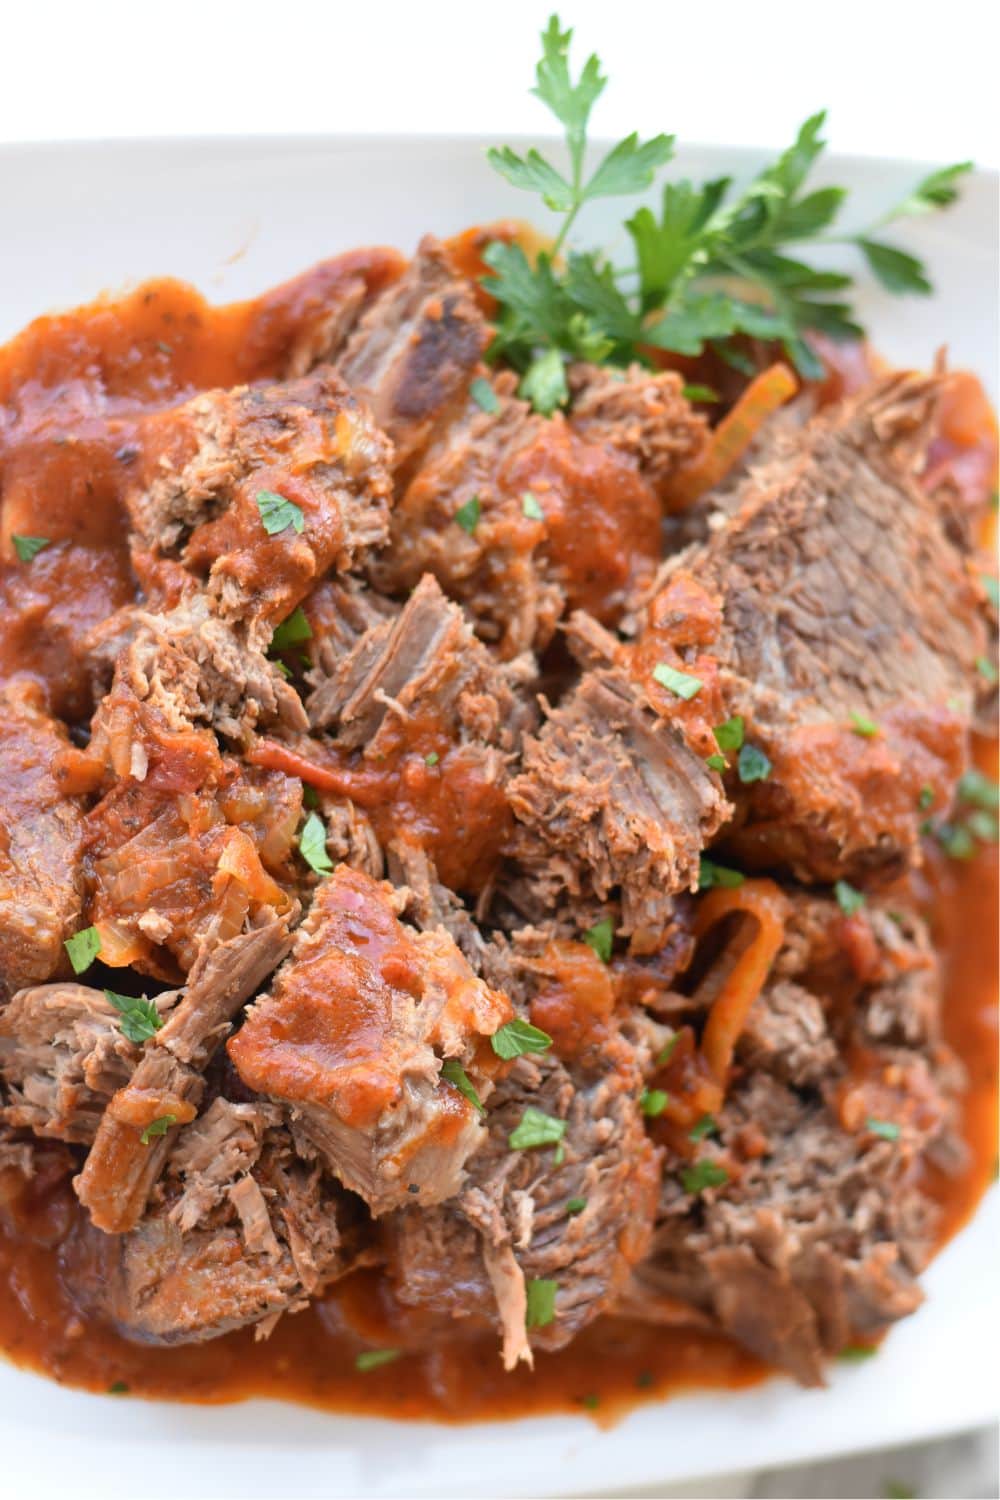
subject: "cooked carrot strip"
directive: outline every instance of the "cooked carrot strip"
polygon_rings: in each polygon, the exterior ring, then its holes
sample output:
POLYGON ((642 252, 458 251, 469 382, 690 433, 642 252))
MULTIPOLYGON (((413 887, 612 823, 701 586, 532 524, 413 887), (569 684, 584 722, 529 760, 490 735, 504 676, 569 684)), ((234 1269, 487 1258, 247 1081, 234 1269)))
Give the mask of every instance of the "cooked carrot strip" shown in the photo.
POLYGON ((701 937, 722 918, 734 911, 743 912, 756 919, 757 931, 728 974, 712 1004, 702 1037, 701 1050, 713 1076, 721 1087, 725 1085, 736 1042, 746 1022, 751 1006, 763 987, 771 966, 782 944, 789 909, 787 899, 771 880, 749 880, 737 888, 714 888, 699 903, 693 928, 696 939, 701 937))
POLYGON ((245 760, 266 769, 281 771, 319 789, 354 798, 371 789, 375 778, 370 774, 330 765, 321 765, 287 746, 262 737, 246 754, 245 760))
POLYGON ((730 411, 713 431, 708 446, 692 464, 680 470, 669 486, 667 505, 671 511, 683 509, 722 481, 747 449, 765 420, 790 399, 798 389, 796 377, 785 364, 778 362, 756 376, 730 411))

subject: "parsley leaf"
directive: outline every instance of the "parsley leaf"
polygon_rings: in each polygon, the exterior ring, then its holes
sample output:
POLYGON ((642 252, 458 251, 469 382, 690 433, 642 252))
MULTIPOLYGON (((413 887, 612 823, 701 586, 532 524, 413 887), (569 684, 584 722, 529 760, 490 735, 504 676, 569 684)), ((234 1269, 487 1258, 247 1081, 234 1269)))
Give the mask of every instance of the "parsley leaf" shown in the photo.
POLYGON ((538 521, 543 521, 545 517, 541 506, 536 497, 530 492, 526 492, 521 496, 522 512, 526 518, 538 521))
POLYGON ((868 716, 856 711, 851 711, 850 716, 854 733, 865 738, 875 738, 879 732, 879 725, 868 716))
POLYGON ((661 1090, 645 1090, 641 1096, 639 1102, 641 1113, 650 1118, 655 1118, 662 1114, 668 1103, 668 1094, 661 1090))
POLYGON ((962 801, 988 811, 1000 808, 1000 786, 994 781, 977 770, 973 769, 964 773, 959 780, 957 788, 958 798, 962 801))
POLYGON ((698 890, 703 891, 714 887, 731 888, 738 888, 744 883, 745 877, 743 873, 721 865, 701 856, 699 863, 699 871, 698 890))
POLYGON ((834 893, 839 906, 844 914, 849 917, 855 915, 865 905, 865 895, 845 880, 838 880, 834 886, 834 893))
POLYGON ((744 740, 744 719, 737 715, 728 719, 723 723, 713 728, 713 735, 718 745, 721 750, 737 750, 742 747, 744 740))
POLYGON ((740 750, 738 761, 738 775, 741 783, 747 784, 768 779, 772 769, 772 763, 763 750, 745 742, 740 750))
POLYGON ((728 1181, 729 1175, 726 1169, 719 1164, 706 1158, 682 1169, 681 1175, 682 1184, 685 1192, 694 1196, 707 1188, 721 1186, 728 1181))
POLYGON ((433 767, 439 763, 440 757, 438 751, 432 751, 424 756, 425 764, 429 767, 433 767))
POLYGON ((839 1351, 837 1358, 846 1363, 859 1363, 875 1356, 878 1352, 878 1346, 862 1345, 846 1345, 839 1351))
POLYGON ((301 606, 296 606, 293 612, 274 629, 269 649, 271 653, 285 650, 295 645, 300 644, 312 638, 311 626, 301 606))
POLYGON ((75 974, 79 975, 87 970, 101 951, 101 941, 98 929, 94 926, 89 926, 65 940, 64 944, 75 974))
POLYGON ((402 1351, 394 1348, 382 1348, 363 1351, 356 1356, 355 1369, 363 1374, 394 1362, 401 1356, 402 1351))
POLYGON ((172 1114, 166 1114, 151 1121, 143 1130, 140 1135, 140 1142, 144 1145, 149 1145, 153 1138, 165 1136, 170 1127, 176 1123, 176 1116, 172 1114))
POLYGON ((567 1120, 552 1117, 532 1106, 527 1106, 520 1122, 508 1136, 510 1148, 520 1150, 560 1144, 567 1130, 567 1120))
POLYGON ((499 399, 489 381, 482 377, 478 377, 472 381, 469 391, 470 396, 483 411, 490 414, 496 413, 499 409, 500 405, 499 399))
POLYGON ((689 701, 701 690, 703 683, 700 678, 675 669, 665 662, 659 662, 654 668, 652 674, 657 683, 666 688, 685 701, 689 701))
POLYGON ((721 774, 728 769, 728 763, 725 756, 721 754, 712 754, 706 757, 705 763, 708 768, 721 774))
POLYGON ((491 1038, 492 1049, 501 1059, 508 1060, 529 1053, 542 1053, 552 1046, 552 1038, 541 1029, 520 1018, 515 1018, 501 1027, 491 1038))
POLYGON ((470 499, 460 506, 454 514, 454 520, 470 536, 474 534, 480 518, 481 510, 481 505, 478 495, 473 495, 470 499))
POLYGON ((614 925, 611 918, 604 918, 595 924, 583 934, 583 942, 587 944, 604 963, 610 962, 614 935, 614 925))
POLYGON ((120 1029, 127 1039, 137 1045, 141 1045, 150 1039, 164 1024, 154 1004, 145 997, 138 998, 120 995, 105 988, 104 994, 109 1003, 121 1014, 120 1029))
POLYGON ((590 200, 643 191, 672 156, 673 137, 663 134, 642 142, 634 132, 616 144, 589 177, 585 176, 587 132, 591 112, 606 83, 596 56, 589 57, 575 80, 569 68, 570 32, 553 16, 543 36, 535 92, 563 125, 569 157, 569 171, 562 171, 534 148, 522 153, 506 147, 488 153, 492 166, 517 188, 536 193, 562 220, 552 250, 540 253, 533 266, 519 247, 494 244, 485 254, 493 275, 484 283, 499 305, 497 333, 489 358, 505 357, 522 373, 521 394, 549 414, 566 401, 563 363, 580 358, 623 365, 644 357, 647 344, 694 356, 708 344, 738 368, 746 355, 731 341, 742 335, 781 343, 804 377, 819 378, 823 368, 805 338, 813 330, 841 339, 862 336, 849 299, 853 278, 844 272, 824 270, 798 258, 799 246, 838 243, 853 246, 874 277, 891 292, 925 294, 930 289, 925 269, 916 258, 880 237, 886 225, 901 218, 947 208, 957 197, 958 181, 972 165, 964 161, 929 174, 889 212, 858 233, 837 234, 837 222, 848 198, 841 186, 811 187, 808 178, 824 149, 822 111, 805 120, 791 145, 738 193, 729 178, 668 181, 663 187, 658 211, 643 205, 624 222, 634 250, 634 266, 621 271, 600 255, 571 253, 563 264, 559 258, 582 207, 590 200))
POLYGON ((485 1116, 486 1110, 475 1089, 462 1066, 457 1059, 449 1058, 444 1061, 441 1068, 441 1076, 461 1093, 473 1106, 481 1116, 485 1116))
POLYGON ((583 1212, 587 1205, 587 1199, 584 1197, 574 1197, 567 1201, 565 1207, 567 1215, 575 1216, 583 1212))
POLYGON ((529 1279, 526 1284, 526 1326, 530 1328, 543 1327, 553 1322, 555 1315, 555 1299, 559 1284, 555 1280, 541 1279, 529 1279))
POLYGON ((868 1132, 889 1141, 895 1141, 899 1138, 901 1131, 900 1127, 897 1123, 872 1117, 868 1117, 865 1122, 865 1127, 868 1132))
POLYGON ((302 857, 314 872, 322 876, 332 872, 333 865, 329 857, 326 845, 326 826, 317 812, 310 812, 299 835, 299 851, 302 857))
POLYGON ((28 563, 50 544, 50 539, 43 537, 12 534, 12 541, 17 557, 21 562, 28 563))
POLYGON ((296 533, 303 533, 305 522, 303 512, 297 504, 278 493, 270 490, 262 490, 257 493, 256 500, 262 524, 266 533, 270 536, 276 535, 292 527, 296 533))
POLYGON ((712 1114, 704 1114, 688 1132, 689 1139, 694 1142, 699 1142, 718 1131, 717 1121, 712 1114))

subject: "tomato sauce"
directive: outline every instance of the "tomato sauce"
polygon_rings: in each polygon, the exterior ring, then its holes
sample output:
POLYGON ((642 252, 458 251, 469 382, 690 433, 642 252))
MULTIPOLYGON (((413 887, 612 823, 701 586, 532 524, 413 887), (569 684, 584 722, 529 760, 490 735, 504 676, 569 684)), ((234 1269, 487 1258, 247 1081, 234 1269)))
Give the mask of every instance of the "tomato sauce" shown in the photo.
MULTIPOLYGON (((0 1345, 10 1359, 64 1383, 111 1393, 208 1403, 267 1396, 343 1411, 445 1421, 516 1417, 540 1412, 585 1411, 603 1421, 637 1402, 689 1387, 740 1387, 765 1377, 767 1368, 720 1335, 601 1319, 561 1352, 537 1354, 535 1371, 503 1372, 493 1332, 453 1333, 437 1343, 417 1312, 399 1307, 375 1270, 355 1272, 302 1314, 284 1317, 264 1343, 248 1329, 201 1345, 157 1348, 138 1345, 81 1318, 67 1289, 77 1275, 74 1228, 83 1212, 69 1185, 64 1148, 51 1143, 38 1149, 39 1171, 28 1187, 0 1179, 0 1345), (400 1350, 398 1358, 362 1375, 355 1367, 356 1354, 374 1344, 400 1350)), ((398 276, 403 261, 392 251, 374 250, 338 257, 254 301, 213 309, 191 288, 169 279, 148 283, 125 297, 37 321, 0 353, 0 479, 4 501, 0 537, 0 678, 25 672, 47 692, 53 711, 72 722, 87 717, 92 703, 79 649, 80 637, 137 594, 121 507, 139 419, 205 388, 280 375, 337 287, 358 276, 373 290, 398 276), (16 560, 12 535, 46 537, 50 543, 28 566, 16 560)), ((946 965, 945 1035, 969 1073, 963 1125, 970 1161, 961 1176, 927 1182, 942 1206, 942 1242, 967 1220, 994 1174, 996 1150, 996 976, 997 850, 993 845, 971 860, 934 866, 928 904, 946 965)), ((578 548, 581 536, 566 532, 566 566, 584 602, 598 582, 578 548)), ((601 564, 618 576, 624 566, 610 546, 601 564)), ((391 773, 405 781, 410 761, 404 756, 391 773)), ((546 476, 533 472, 520 477, 538 487, 546 476)))

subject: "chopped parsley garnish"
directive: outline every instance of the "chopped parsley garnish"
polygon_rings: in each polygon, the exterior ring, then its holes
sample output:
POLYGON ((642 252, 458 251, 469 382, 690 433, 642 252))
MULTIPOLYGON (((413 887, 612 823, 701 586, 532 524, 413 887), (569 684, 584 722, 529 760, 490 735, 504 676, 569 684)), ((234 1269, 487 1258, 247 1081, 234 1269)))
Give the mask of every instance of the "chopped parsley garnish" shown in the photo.
POLYGON ((458 525, 471 536, 476 530, 481 514, 481 505, 478 495, 474 495, 456 510, 454 518, 458 525))
POLYGON ((538 521, 544 521, 544 512, 539 502, 532 492, 524 492, 521 497, 522 513, 526 518, 538 521))
POLYGON ((934 836, 949 857, 958 860, 965 861, 973 858, 976 852, 975 838, 970 828, 964 824, 942 822, 931 826, 929 830, 934 836))
POLYGON ((845 880, 838 880, 834 886, 834 893, 839 906, 844 914, 849 917, 854 915, 865 905, 865 895, 845 880))
POLYGON ((661 1090, 656 1089, 644 1091, 639 1100, 640 1109, 644 1115, 650 1118, 655 1118, 662 1114, 668 1103, 668 1094, 661 1090))
POLYGON ((731 717, 721 724, 713 728, 713 734, 720 750, 738 750, 742 747, 744 740, 744 721, 742 716, 736 715, 731 717))
POLYGON ((277 626, 273 634, 269 648, 271 652, 281 651, 302 643, 312 638, 312 631, 308 620, 301 607, 297 606, 293 612, 277 626))
POLYGON ((614 932, 614 926, 611 918, 603 918, 583 934, 583 942, 589 946, 604 963, 608 963, 611 958, 614 932))
POLYGON ((150 1039, 164 1024, 153 1002, 144 997, 139 998, 120 995, 105 988, 104 993, 107 1000, 121 1015, 120 1029, 127 1039, 137 1045, 141 1045, 150 1039))
POLYGON ((730 888, 734 889, 739 887, 746 881, 743 873, 721 865, 701 856, 699 862, 698 890, 702 891, 717 887, 730 888))
POLYGON ((539 1279, 529 1279, 526 1284, 526 1328, 539 1328, 551 1324, 555 1317, 555 1299, 559 1284, 555 1280, 539 1279))
POLYGON ((176 1123, 176 1115, 168 1113, 153 1120, 144 1128, 140 1135, 140 1142, 144 1145, 149 1145, 154 1138, 165 1136, 169 1128, 176 1123))
POLYGON ((997 668, 992 661, 984 656, 978 656, 975 663, 978 673, 985 681, 991 685, 995 685, 998 681, 998 672, 997 668))
POLYGON ((130 1388, 126 1382, 122 1380, 115 1380, 108 1388, 108 1394, 119 1395, 129 1393, 130 1388))
POLYGON ((101 941, 99 931, 94 925, 84 929, 65 940, 64 944, 74 971, 77 975, 84 973, 90 966, 101 951, 101 941))
POLYGON ((575 1216, 583 1212, 587 1205, 587 1199, 584 1197, 574 1197, 567 1201, 565 1208, 568 1215, 575 1216))
POLYGON ((588 1393, 580 1398, 581 1405, 590 1410, 598 1409, 600 1402, 600 1397, 595 1393, 588 1393))
POLYGON ((269 490, 262 490, 257 493, 256 500, 262 524, 266 533, 270 536, 275 536, 291 527, 297 533, 303 533, 305 522, 303 511, 297 504, 279 493, 269 490))
POLYGON ((683 1188, 689 1195, 695 1195, 708 1188, 721 1186, 728 1181, 729 1174, 723 1166, 711 1160, 704 1159, 682 1169, 681 1177, 683 1188))
POLYGON ((394 1348, 385 1348, 363 1351, 357 1355, 355 1361, 355 1367, 357 1371, 365 1373, 395 1362, 401 1355, 402 1351, 394 1348))
POLYGON ((439 753, 435 751, 431 751, 424 757, 425 763, 429 768, 437 765, 440 758, 439 753))
POLYGON ((1000 786, 993 780, 974 768, 964 773, 959 780, 957 790, 959 799, 976 807, 987 810, 997 810, 1000 806, 1000 786))
POLYGON ((728 769, 728 763, 724 755, 718 753, 714 753, 706 757, 706 764, 709 769, 722 773, 728 769))
POLYGON ((666 688, 683 700, 689 701, 700 691, 703 685, 702 679, 678 670, 663 661, 654 666, 652 675, 657 683, 666 688))
POLYGON ((704 1114, 695 1124, 688 1133, 689 1139, 695 1142, 700 1142, 718 1130, 717 1122, 714 1116, 710 1114, 704 1114))
POLYGON ((299 836, 299 850, 302 857, 314 872, 320 875, 331 874, 333 867, 326 847, 326 826, 318 813, 311 811, 306 819, 299 836))
POLYGON ((934 800, 935 793, 933 787, 926 783, 921 789, 918 800, 918 806, 920 810, 926 810, 930 808, 934 800))
POLYGON ((968 815, 966 822, 968 828, 974 836, 982 842, 989 843, 998 842, 998 829, 996 812, 992 813, 982 809, 976 809, 968 815))
POLYGON ((899 1138, 901 1131, 900 1127, 897 1123, 872 1117, 868 1117, 865 1122, 865 1127, 868 1132, 889 1141, 895 1141, 899 1138))
POLYGON ((701 384, 687 384, 682 387, 682 394, 689 402, 716 403, 720 399, 718 393, 708 386, 701 384))
POLYGON ((859 1363, 875 1356, 878 1352, 878 1346, 860 1345, 847 1345, 839 1351, 837 1358, 844 1362, 859 1363))
POLYGON ((990 602, 995 608, 1000 608, 1000 580, 996 576, 988 575, 981 575, 981 580, 990 602))
POLYGON ((498 411, 500 406, 499 398, 488 380, 482 377, 478 377, 472 381, 469 390, 469 394, 476 403, 484 412, 492 414, 498 411))
POLYGON ((850 716, 854 733, 865 738, 873 738, 879 734, 879 725, 869 717, 857 711, 851 711, 850 716))
POLYGON ((508 1139, 511 1149, 521 1150, 561 1144, 567 1129, 567 1121, 550 1116, 532 1106, 527 1106, 520 1122, 510 1134, 508 1139))
POLYGON ((12 542, 18 559, 25 563, 31 562, 40 552, 50 545, 50 539, 43 537, 12 534, 12 542))
POLYGON ((669 1063, 678 1044, 680 1037, 680 1032, 676 1032, 667 1042, 658 1055, 655 1061, 657 1067, 664 1067, 669 1063))
POLYGON ((481 1116, 485 1116, 486 1110, 475 1089, 462 1066, 457 1059, 449 1058, 444 1061, 441 1068, 441 1076, 461 1093, 473 1106, 481 1116))
POLYGON ((515 1018, 501 1027, 491 1038, 491 1044, 495 1053, 504 1060, 510 1060, 526 1053, 542 1053, 552 1046, 552 1038, 541 1029, 520 1018, 515 1018))
POLYGON ((276 669, 285 680, 291 680, 293 674, 291 670, 284 661, 277 660, 272 663, 276 669))
POLYGON ((499 304, 496 336, 487 357, 503 358, 521 373, 520 394, 546 415, 569 399, 565 364, 580 359, 623 366, 646 357, 650 346, 697 357, 707 345, 733 364, 744 357, 739 340, 747 337, 779 342, 804 377, 819 378, 823 368, 804 336, 813 330, 841 339, 862 336, 850 299, 854 280, 843 271, 823 269, 802 258, 801 246, 850 243, 889 292, 927 294, 931 287, 921 262, 880 237, 885 226, 900 218, 946 207, 957 198, 958 180, 972 164, 959 163, 931 173, 869 228, 841 235, 836 224, 848 194, 836 185, 814 189, 807 178, 824 149, 822 111, 805 120, 791 146, 740 190, 726 177, 700 183, 676 178, 664 184, 658 210, 643 205, 624 222, 632 250, 617 264, 599 251, 567 250, 567 240, 582 208, 595 200, 644 192, 673 155, 673 138, 665 133, 643 141, 634 133, 621 140, 588 172, 587 133, 591 110, 607 84, 597 56, 589 56, 575 80, 568 65, 572 33, 553 15, 543 35, 534 91, 564 127, 570 168, 564 173, 537 150, 492 149, 490 164, 515 187, 537 194, 561 220, 553 245, 530 259, 519 244, 492 243, 483 256, 491 271, 483 285, 499 304))
POLYGON ((763 750, 745 742, 740 749, 737 766, 740 781, 745 784, 765 780, 771 775, 772 763, 763 750))
POLYGON ((303 805, 308 809, 314 809, 320 807, 320 800, 318 792, 316 788, 307 783, 303 783, 303 805))

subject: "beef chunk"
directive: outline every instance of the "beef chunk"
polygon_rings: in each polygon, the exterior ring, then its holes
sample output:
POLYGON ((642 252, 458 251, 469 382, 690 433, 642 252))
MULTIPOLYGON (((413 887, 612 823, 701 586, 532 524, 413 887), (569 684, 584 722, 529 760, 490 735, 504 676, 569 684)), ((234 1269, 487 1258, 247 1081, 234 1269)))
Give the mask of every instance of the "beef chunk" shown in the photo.
POLYGON ((470 1161, 467 1183, 454 1201, 436 1209, 409 1208, 388 1223, 389 1268, 399 1300, 449 1316, 493 1321, 503 1333, 503 1360, 510 1369, 520 1358, 531 1362, 531 1347, 561 1348, 615 1300, 632 1267, 647 1250, 658 1184, 656 1156, 645 1136, 638 1104, 643 1073, 637 1051, 614 1029, 608 1033, 593 1065, 565 1065, 552 1055, 519 1058, 490 1101, 488 1141, 470 1161), (566 1124, 559 1148, 513 1150, 508 1140, 530 1107, 566 1124), (554 1322, 527 1332, 525 1325, 527 1287, 533 1280, 556 1281, 554 1322), (585 1202, 579 1213, 567 1208, 575 1199, 585 1202))
POLYGON ((489 339, 489 330, 477 304, 473 286, 457 274, 443 246, 430 236, 423 238, 410 268, 368 308, 335 366, 350 388, 369 404, 377 424, 392 440, 397 471, 406 470, 426 445, 436 428, 446 422, 463 398, 489 339))
POLYGON ((0 996, 45 979, 67 966, 63 940, 76 929, 82 905, 81 847, 82 811, 78 798, 65 796, 53 774, 52 759, 69 744, 64 729, 44 711, 42 693, 34 684, 15 680, 0 691, 0 996))
POLYGON ((319 888, 308 917, 298 932, 292 957, 271 988, 250 1010, 242 1028, 227 1046, 243 1082, 258 1093, 290 1105, 302 1129, 345 1185, 364 1197, 375 1215, 407 1203, 412 1186, 428 1204, 450 1197, 458 1188, 466 1160, 483 1142, 476 1106, 441 1071, 458 1062, 482 1100, 488 1099, 497 1060, 485 1040, 511 1016, 509 1001, 479 980, 443 928, 418 934, 398 921, 392 889, 342 865, 319 888))
POLYGON ((154 554, 180 559, 195 577, 204 580, 211 608, 228 620, 250 620, 262 642, 331 566, 343 571, 386 538, 390 489, 388 472, 389 446, 368 415, 331 371, 322 370, 296 381, 207 392, 146 421, 143 431, 146 468, 126 498, 139 543, 154 554), (265 491, 285 497, 301 511, 302 530, 291 523, 272 536, 265 529, 257 498, 265 491))
POLYGON ((112 1096, 105 1110, 85 1165, 73 1185, 97 1228, 117 1235, 136 1226, 177 1134, 195 1117, 204 1093, 203 1070, 245 1001, 277 966, 290 948, 287 920, 272 915, 244 934, 220 943, 206 944, 191 970, 186 987, 161 1028, 144 1045, 142 1055, 129 1081, 112 1096), (169 1116, 174 1118, 166 1133, 145 1143, 140 1139, 147 1125, 169 1116))
POLYGON ((281 1313, 301 1309, 308 1298, 356 1263, 361 1246, 359 1213, 320 1168, 298 1158, 274 1108, 255 1104, 234 1104, 217 1097, 201 1119, 181 1135, 168 1158, 155 1202, 133 1231, 117 1237, 86 1230, 87 1247, 97 1275, 86 1280, 94 1308, 131 1339, 153 1343, 199 1342, 253 1322, 265 1336, 281 1313))
POLYGON ((638 1317, 710 1320, 767 1361, 780 1365, 805 1384, 822 1384, 824 1360, 853 1342, 870 1340, 917 1306, 922 1298, 915 1279, 933 1248, 936 1209, 921 1187, 927 1164, 954 1171, 962 1166, 961 1144, 956 1137, 954 1095, 961 1084, 954 1063, 936 1040, 913 1046, 876 1044, 869 1027, 871 1008, 893 995, 897 1010, 938 1011, 941 981, 915 917, 906 918, 914 940, 877 912, 865 917, 865 934, 828 899, 793 894, 788 936, 771 979, 751 1011, 727 1097, 707 1137, 666 1159, 658 1221, 650 1258, 635 1272, 624 1306, 638 1317), (724 1174, 703 1191, 685 1177, 694 1157, 724 1174))
POLYGON ((664 497, 668 481, 680 467, 694 462, 707 444, 708 428, 705 418, 694 411, 684 394, 682 378, 674 372, 655 373, 634 364, 625 372, 613 368, 581 364, 570 367, 569 377, 572 400, 571 418, 573 427, 590 441, 610 445, 632 460, 658 497, 664 497))
POLYGON ((609 624, 618 619, 635 589, 651 581, 660 557, 660 505, 633 456, 604 441, 588 441, 560 414, 546 420, 514 396, 515 379, 505 373, 494 380, 492 409, 485 412, 473 398, 439 436, 394 507, 390 548, 375 562, 372 573, 381 587, 411 588, 425 571, 435 574, 448 594, 464 603, 483 638, 496 642, 505 658, 547 644, 565 607, 584 607, 609 624))
POLYGON ((313 727, 334 732, 333 744, 345 773, 339 785, 368 811, 382 845, 402 842, 419 843, 434 859, 444 882, 458 889, 481 889, 491 874, 511 825, 506 800, 507 765, 533 712, 520 689, 532 676, 532 664, 526 660, 500 667, 473 634, 461 610, 446 600, 434 579, 426 575, 399 614, 367 629, 344 656, 334 656, 328 672, 318 670, 307 710, 313 727))
POLYGON ((963 556, 947 535, 941 513, 915 479, 937 388, 935 379, 897 374, 815 417, 796 435, 780 426, 739 487, 735 512, 702 547, 684 555, 684 566, 722 602, 724 625, 717 652, 727 713, 744 717, 747 737, 772 761, 771 775, 740 790, 740 817, 728 842, 740 859, 760 865, 785 864, 807 880, 894 870, 919 858, 920 789, 930 785, 939 805, 947 805, 963 763, 975 684, 975 659, 986 649, 976 592, 963 556))
POLYGON ((0 1075, 7 1089, 8 1101, 1 1115, 12 1126, 30 1128, 35 1134, 75 1142, 91 1143, 108 1100, 129 1078, 138 1060, 138 1049, 121 1034, 119 1013, 100 992, 75 983, 58 983, 24 990, 15 995, 0 1015, 0 1075))
POLYGON ((578 898, 594 894, 603 901, 620 888, 623 931, 631 935, 634 951, 649 952, 659 947, 672 915, 672 893, 697 884, 700 852, 730 811, 717 782, 679 728, 657 717, 634 681, 618 667, 586 671, 578 686, 550 716, 539 736, 526 740, 521 772, 510 782, 510 802, 520 826, 515 846, 516 857, 545 896, 544 904, 552 908, 561 889, 578 898))

